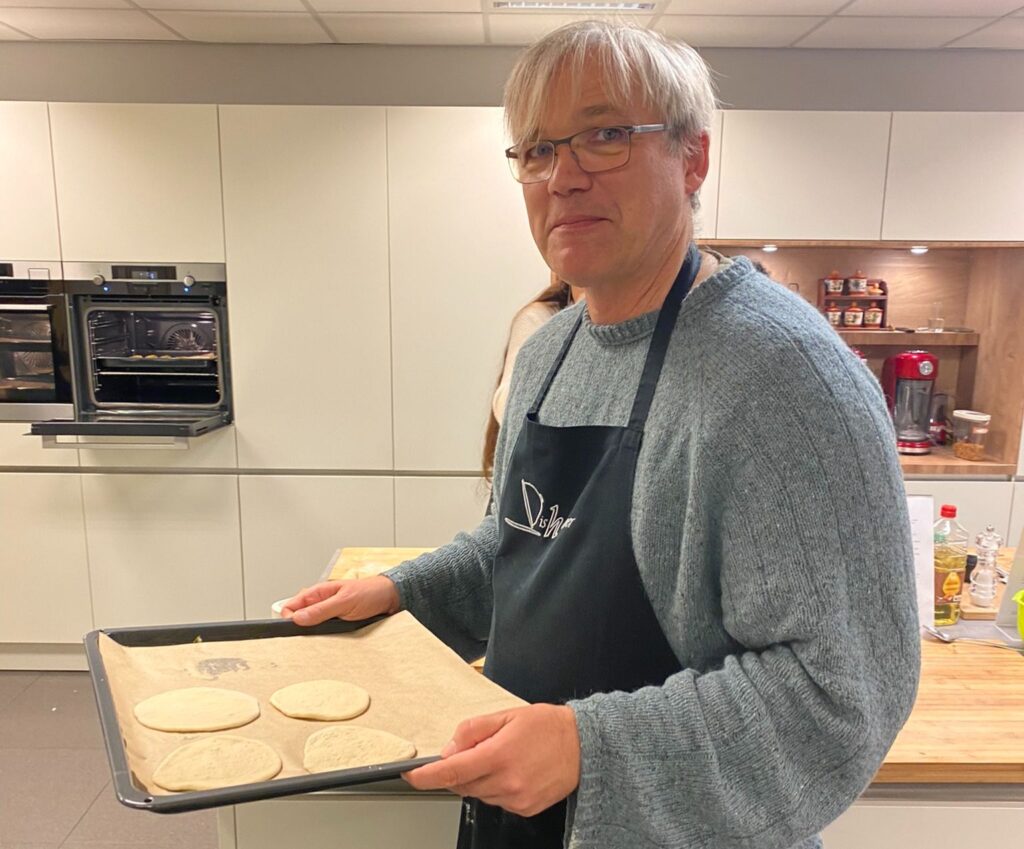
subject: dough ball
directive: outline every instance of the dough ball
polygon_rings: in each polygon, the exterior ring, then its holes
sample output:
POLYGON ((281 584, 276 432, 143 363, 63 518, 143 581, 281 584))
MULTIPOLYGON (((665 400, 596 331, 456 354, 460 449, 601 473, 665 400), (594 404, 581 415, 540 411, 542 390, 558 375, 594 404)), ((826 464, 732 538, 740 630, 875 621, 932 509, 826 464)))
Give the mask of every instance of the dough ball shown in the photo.
POLYGON ((263 781, 274 777, 282 769, 282 761, 275 750, 261 741, 229 735, 218 735, 200 739, 181 746, 167 755, 154 772, 153 781, 161 787, 173 791, 205 790, 263 781))
POLYGON ((270 697, 271 704, 285 715, 296 718, 326 721, 346 720, 360 715, 368 709, 370 702, 370 696, 363 688, 339 680, 323 679, 297 683, 278 690, 270 697))
POLYGON ((259 701, 249 695, 235 690, 207 687, 194 687, 168 691, 146 699, 135 706, 134 713, 137 720, 144 726, 158 731, 189 732, 213 731, 239 727, 252 721, 260 715, 259 701))
POLYGON ((416 753, 416 746, 410 741, 380 730, 349 725, 345 726, 333 726, 313 733, 306 741, 304 752, 303 765, 311 773, 315 773, 388 763, 413 758, 416 753))

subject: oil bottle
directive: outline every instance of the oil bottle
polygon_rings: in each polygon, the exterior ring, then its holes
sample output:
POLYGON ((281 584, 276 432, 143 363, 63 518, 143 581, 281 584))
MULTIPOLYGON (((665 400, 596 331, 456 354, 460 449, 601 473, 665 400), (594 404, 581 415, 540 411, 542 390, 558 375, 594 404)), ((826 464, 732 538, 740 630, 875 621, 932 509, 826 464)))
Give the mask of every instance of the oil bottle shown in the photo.
POLYGON ((933 525, 934 552, 935 626, 955 625, 959 620, 966 566, 968 533, 956 520, 957 510, 954 505, 942 505, 939 520, 933 525))

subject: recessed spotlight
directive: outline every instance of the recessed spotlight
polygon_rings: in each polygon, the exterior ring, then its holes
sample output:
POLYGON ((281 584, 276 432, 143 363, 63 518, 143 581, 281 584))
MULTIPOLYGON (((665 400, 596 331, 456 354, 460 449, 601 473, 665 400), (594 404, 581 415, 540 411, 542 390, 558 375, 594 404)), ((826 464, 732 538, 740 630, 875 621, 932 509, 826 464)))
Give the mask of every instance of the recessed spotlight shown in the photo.
POLYGON ((769 243, 764 245, 762 249, 764 252, 771 253, 776 252, 778 249, 777 245, 769 243))
POLYGON ((910 252, 913 254, 918 255, 926 254, 929 250, 928 246, 920 245, 915 245, 910 248, 910 252))
POLYGON ((587 2, 583 0, 565 0, 561 3, 554 0, 495 0, 492 8, 497 9, 527 11, 550 10, 579 12, 584 11, 604 12, 611 11, 642 12, 652 11, 656 4, 652 2, 587 2))

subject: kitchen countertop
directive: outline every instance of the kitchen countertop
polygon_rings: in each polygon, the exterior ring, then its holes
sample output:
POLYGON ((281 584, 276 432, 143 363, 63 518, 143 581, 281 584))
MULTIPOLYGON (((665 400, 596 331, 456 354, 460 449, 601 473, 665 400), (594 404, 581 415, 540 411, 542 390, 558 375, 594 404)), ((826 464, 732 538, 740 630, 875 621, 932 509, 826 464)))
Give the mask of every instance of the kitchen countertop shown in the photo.
MULTIPOLYGON (((1005 650, 965 643, 947 644, 923 638, 921 679, 914 709, 875 778, 873 785, 1024 785, 1024 656, 1005 650)), ((373 575, 432 549, 426 548, 343 548, 333 562, 327 579, 373 575)))

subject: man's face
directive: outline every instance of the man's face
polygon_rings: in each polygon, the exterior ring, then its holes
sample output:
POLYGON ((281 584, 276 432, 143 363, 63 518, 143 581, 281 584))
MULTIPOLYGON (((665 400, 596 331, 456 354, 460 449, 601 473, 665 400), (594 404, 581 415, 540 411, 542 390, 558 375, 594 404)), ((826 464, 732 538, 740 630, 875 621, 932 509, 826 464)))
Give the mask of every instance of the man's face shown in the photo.
MULTIPOLYGON (((583 287, 607 287, 656 274, 673 245, 677 244, 691 225, 690 195, 700 187, 707 170, 706 143, 702 154, 687 159, 682 152, 670 153, 665 132, 632 136, 630 162, 615 170, 592 174, 582 171, 566 144, 557 147, 555 169, 548 182, 524 184, 523 191, 533 238, 550 268, 562 279, 583 287)), ((600 74, 592 62, 584 65, 579 94, 574 98, 568 73, 557 76, 539 129, 541 138, 561 138, 592 127, 661 123, 664 118, 644 105, 614 106, 605 92, 600 74)))

